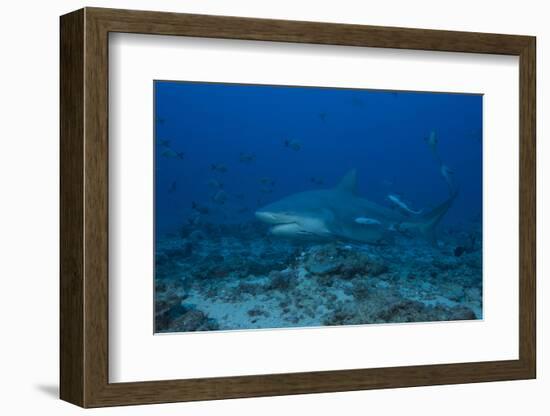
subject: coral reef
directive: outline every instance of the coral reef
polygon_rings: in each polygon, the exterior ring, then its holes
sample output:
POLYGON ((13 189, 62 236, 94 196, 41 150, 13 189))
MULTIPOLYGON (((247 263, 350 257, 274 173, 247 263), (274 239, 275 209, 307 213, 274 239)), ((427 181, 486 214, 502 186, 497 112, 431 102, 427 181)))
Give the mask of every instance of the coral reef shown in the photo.
POLYGON ((450 232, 435 246, 403 238, 391 245, 375 246, 335 243, 317 244, 305 243, 299 244, 269 237, 261 225, 252 222, 241 224, 205 224, 184 227, 177 233, 160 236, 157 240, 155 263, 155 324, 157 332, 175 332, 332 325, 348 325, 481 319, 482 315, 482 271, 480 239, 450 232))
POLYGON ((312 247, 305 258, 304 266, 308 272, 318 276, 329 275, 335 278, 346 279, 351 279, 359 275, 366 276, 377 276, 383 273, 387 272, 388 268, 386 264, 377 260, 372 256, 360 251, 353 251, 334 244, 312 247))

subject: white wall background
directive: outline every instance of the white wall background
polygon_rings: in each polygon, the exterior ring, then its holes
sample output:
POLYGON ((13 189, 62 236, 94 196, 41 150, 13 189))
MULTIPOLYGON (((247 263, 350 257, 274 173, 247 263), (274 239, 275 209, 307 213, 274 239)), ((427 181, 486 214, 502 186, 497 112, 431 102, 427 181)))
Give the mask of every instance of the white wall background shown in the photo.
POLYGON ((549 332, 542 330, 549 313, 543 302, 550 297, 545 280, 544 244, 550 236, 550 228, 542 216, 550 203, 542 189, 550 172, 543 165, 550 162, 550 147, 544 140, 545 103, 550 96, 546 60, 550 53, 550 30, 545 2, 534 0, 513 1, 501 0, 443 2, 439 0, 362 1, 234 0, 224 2, 213 0, 159 0, 83 1, 53 0, 47 2, 22 0, 4 3, 0 20, 1 47, 0 82, 1 145, 0 152, 0 271, 0 411, 4 414, 40 414, 73 415, 84 411, 57 400, 58 370, 58 16, 83 6, 97 6, 288 19, 537 35, 538 39, 538 205, 539 373, 539 380, 420 388, 162 405, 87 411, 88 414, 170 415, 255 414, 269 415, 315 413, 320 415, 353 414, 462 415, 466 414, 547 415, 550 408, 550 363, 545 353, 549 332))

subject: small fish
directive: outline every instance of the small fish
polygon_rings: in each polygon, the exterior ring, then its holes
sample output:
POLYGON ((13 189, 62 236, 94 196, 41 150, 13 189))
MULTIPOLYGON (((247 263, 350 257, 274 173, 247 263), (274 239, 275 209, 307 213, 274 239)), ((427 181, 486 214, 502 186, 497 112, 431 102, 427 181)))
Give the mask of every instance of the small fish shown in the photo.
POLYGON ((162 147, 170 147, 170 145, 171 141, 169 140, 164 139, 160 139, 159 141, 159 145, 162 147))
POLYGON ((241 207, 237 210, 237 213, 241 214, 245 213, 249 211, 249 208, 245 206, 241 207))
POLYGON ((212 188, 217 189, 222 189, 224 188, 224 184, 217 180, 213 178, 208 180, 207 185, 212 188))
POLYGON ((393 186, 393 181, 391 180, 386 179, 381 181, 382 185, 386 187, 390 187, 393 186))
POLYGON ((159 124, 163 124, 165 123, 165 119, 160 117, 158 117, 157 116, 156 121, 159 124))
POLYGON ((260 180, 260 182, 262 185, 273 186, 275 185, 275 181, 271 178, 267 177, 262 177, 260 180))
POLYGON ((359 224, 364 225, 381 225, 381 222, 375 219, 366 217, 356 217, 354 221, 359 224))
POLYGON ((210 211, 208 207, 206 206, 193 201, 192 204, 192 209, 197 212, 201 214, 205 215, 209 214, 210 211))
POLYGON ((438 144, 438 139, 436 134, 434 130, 432 130, 429 136, 424 138, 424 140, 429 146, 435 158, 439 161, 440 159, 437 148, 438 144))
POLYGON ((240 200, 243 200, 245 198, 245 194, 243 193, 239 193, 234 195, 235 197, 236 198, 240 200))
POLYGON ((163 157, 168 158, 173 158, 183 160, 184 158, 184 152, 177 152, 170 148, 166 148, 168 149, 163 150, 161 154, 163 157))
POLYGON ((324 180, 324 179, 316 177, 311 177, 310 180, 311 183, 318 185, 323 185, 325 183, 324 180))
POLYGON ((168 193, 174 193, 177 189, 177 182, 175 181, 173 181, 170 186, 168 190, 168 193))
POLYGON ((211 170, 221 173, 226 173, 228 170, 227 166, 225 164, 221 163, 214 163, 216 164, 211 164, 211 167, 210 165, 211 170))
POLYGON ((227 193, 223 190, 219 190, 217 193, 212 196, 212 200, 216 203, 222 205, 227 201, 228 197, 227 193))
POLYGON ((452 175, 454 175, 454 171, 446 165, 442 163, 440 167, 440 172, 447 184, 451 193, 451 194, 455 191, 454 182, 451 176, 452 175))
POLYGON ((295 151, 299 151, 300 150, 302 146, 300 142, 290 139, 285 139, 284 142, 284 146, 291 149, 295 151))
POLYGON ((401 200, 398 195, 392 194, 388 194, 388 199, 398 207, 404 211, 410 214, 416 215, 420 215, 422 212, 422 210, 416 211, 413 210, 408 207, 407 204, 402 201, 401 200))
POLYGON ((320 114, 319 112, 319 117, 323 123, 326 122, 327 114, 328 113, 322 112, 320 114))
POLYGON ((256 159, 256 155, 252 153, 249 153, 241 152, 239 156, 239 161, 242 163, 251 163, 255 161, 256 159))
POLYGON ((267 194, 269 194, 273 192, 273 189, 271 188, 265 188, 265 187, 260 189, 260 192, 267 194))

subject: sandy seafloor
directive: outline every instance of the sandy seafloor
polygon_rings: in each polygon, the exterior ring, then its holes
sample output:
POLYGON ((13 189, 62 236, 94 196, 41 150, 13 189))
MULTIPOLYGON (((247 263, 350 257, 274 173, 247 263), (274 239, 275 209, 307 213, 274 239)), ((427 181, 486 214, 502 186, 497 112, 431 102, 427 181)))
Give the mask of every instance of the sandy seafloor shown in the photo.
POLYGON ((466 231, 450 228, 440 231, 437 246, 417 239, 399 238, 392 245, 376 246, 349 244, 342 242, 319 243, 293 242, 268 236, 265 227, 255 222, 227 225, 204 224, 199 227, 183 227, 179 232, 159 235, 157 239, 155 277, 155 332, 174 332, 324 326, 482 319, 482 259, 479 227, 466 231))

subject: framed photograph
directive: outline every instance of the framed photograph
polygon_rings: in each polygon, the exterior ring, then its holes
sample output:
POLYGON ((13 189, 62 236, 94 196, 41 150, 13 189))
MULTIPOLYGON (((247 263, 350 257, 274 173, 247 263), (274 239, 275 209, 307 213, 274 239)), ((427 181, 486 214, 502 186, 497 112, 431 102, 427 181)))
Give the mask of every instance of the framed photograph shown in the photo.
POLYGON ((61 399, 85 407, 93 407, 525 379, 536 377, 535 290, 535 108, 535 37, 90 8, 61 16, 61 399))

